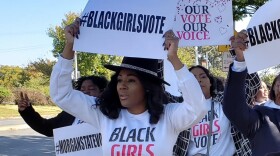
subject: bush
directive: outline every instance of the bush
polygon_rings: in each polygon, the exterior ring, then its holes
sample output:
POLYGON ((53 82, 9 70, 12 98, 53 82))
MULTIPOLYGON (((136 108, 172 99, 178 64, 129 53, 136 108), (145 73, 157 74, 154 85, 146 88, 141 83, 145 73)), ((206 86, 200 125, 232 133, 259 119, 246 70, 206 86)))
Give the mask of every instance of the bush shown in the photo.
POLYGON ((14 98, 15 104, 17 104, 19 99, 20 99, 20 92, 26 93, 28 96, 30 100, 33 105, 54 105, 51 100, 49 96, 44 94, 44 93, 38 90, 31 89, 27 88, 17 88, 13 90, 13 92, 15 99, 14 98))
POLYGON ((9 89, 2 86, 0 86, 0 104, 1 104, 12 95, 11 91, 9 89))

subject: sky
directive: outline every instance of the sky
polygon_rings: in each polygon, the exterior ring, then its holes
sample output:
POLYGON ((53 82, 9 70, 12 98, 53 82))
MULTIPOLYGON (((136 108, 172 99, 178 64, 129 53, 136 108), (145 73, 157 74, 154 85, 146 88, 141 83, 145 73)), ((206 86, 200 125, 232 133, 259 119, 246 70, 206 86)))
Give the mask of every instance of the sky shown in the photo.
MULTIPOLYGON (((52 39, 47 35, 47 31, 49 27, 54 27, 61 24, 62 20, 69 11, 78 13, 82 11, 86 5, 87 0, 47 0, 43 1, 33 0, 1 0, 0 11, 1 16, 2 14, 0 25, 0 65, 10 65, 23 67, 27 66, 31 62, 36 61, 40 58, 54 60, 56 59, 53 56, 51 51, 53 48, 52 43, 52 39)), ((243 21, 236 22, 236 30, 238 31, 246 28, 249 21, 249 17, 243 21)))
POLYGON ((78 13, 82 11, 86 5, 87 0, 46 0, 42 1, 38 0, 1 0, 0 11, 1 16, 0 29, 0 65, 11 65, 25 67, 30 62, 38 60, 39 58, 55 60, 53 56, 51 51, 53 48, 52 43, 52 39, 47 34, 48 28, 56 26, 61 24, 62 20, 69 11, 78 13))

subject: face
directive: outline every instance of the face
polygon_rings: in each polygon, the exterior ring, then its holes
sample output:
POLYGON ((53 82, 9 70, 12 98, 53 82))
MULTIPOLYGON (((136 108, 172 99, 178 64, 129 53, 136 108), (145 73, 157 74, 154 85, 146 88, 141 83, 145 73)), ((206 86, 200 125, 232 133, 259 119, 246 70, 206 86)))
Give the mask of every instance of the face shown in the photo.
POLYGON ((207 76, 205 72, 200 68, 193 68, 191 71, 194 75, 198 81, 200 85, 206 99, 210 98, 211 97, 210 90, 211 85, 210 80, 207 76))
POLYGON ((81 86, 81 87, 80 91, 83 92, 83 93, 88 95, 91 96, 99 97, 101 93, 100 89, 90 80, 84 80, 81 86))
POLYGON ((120 102, 122 106, 127 108, 129 112, 135 114, 139 114, 145 111, 146 109, 146 103, 145 92, 143 86, 140 81, 135 72, 130 70, 123 69, 120 72, 117 79, 117 91, 119 96, 120 102))
POLYGON ((267 100, 268 98, 268 91, 267 86, 262 80, 261 85, 261 86, 259 90, 256 95, 256 102, 262 102, 267 100))

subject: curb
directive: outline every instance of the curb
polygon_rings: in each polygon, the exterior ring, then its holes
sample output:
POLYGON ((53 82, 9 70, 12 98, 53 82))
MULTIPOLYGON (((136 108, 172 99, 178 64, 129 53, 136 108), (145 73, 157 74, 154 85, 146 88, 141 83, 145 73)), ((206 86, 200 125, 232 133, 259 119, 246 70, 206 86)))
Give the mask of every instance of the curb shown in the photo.
POLYGON ((0 131, 2 131, 15 130, 26 129, 31 128, 26 124, 19 124, 21 125, 16 125, 4 126, 0 126, 0 131))

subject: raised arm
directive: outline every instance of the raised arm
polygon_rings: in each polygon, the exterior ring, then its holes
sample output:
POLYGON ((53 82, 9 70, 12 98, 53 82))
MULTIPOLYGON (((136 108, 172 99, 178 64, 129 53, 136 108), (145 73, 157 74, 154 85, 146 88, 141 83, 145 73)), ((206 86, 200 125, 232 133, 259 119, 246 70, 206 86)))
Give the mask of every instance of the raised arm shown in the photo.
POLYGON ((39 133, 49 137, 52 137, 53 135, 53 129, 71 125, 73 123, 74 119, 74 117, 69 114, 65 112, 62 112, 60 113, 55 117, 47 119, 48 118, 44 118, 37 112, 36 112, 32 106, 28 97, 27 94, 23 95, 22 91, 20 94, 20 98, 18 103, 19 109, 18 111, 21 116, 24 120, 31 128, 39 133))
POLYGON ((86 95, 79 91, 73 89, 72 85, 71 74, 73 70, 73 58, 74 54, 73 47, 75 37, 78 38, 79 32, 79 24, 80 19, 77 18, 73 24, 66 26, 64 31, 66 39, 66 44, 64 48, 63 52, 58 61, 53 68, 50 81, 50 95, 53 102, 68 113, 86 122, 91 124, 97 128, 99 127, 98 117, 99 109, 96 109, 96 101, 95 97, 90 96, 86 95))
POLYGON ((182 93, 183 99, 183 103, 179 105, 184 107, 179 108, 185 109, 185 111, 179 110, 175 111, 174 116, 176 126, 182 128, 181 131, 185 130, 191 127, 195 124, 196 124, 203 118, 207 111, 206 109, 204 96, 200 86, 199 86, 198 82, 194 76, 181 61, 178 57, 177 53, 179 40, 175 35, 172 30, 170 30, 165 33, 165 40, 164 47, 165 45, 165 50, 168 50, 167 57, 168 59, 171 63, 172 64, 178 78, 179 82, 178 81, 179 88, 182 93), (180 125, 183 124, 185 125, 180 125))
POLYGON ((243 52, 247 47, 246 43, 247 41, 247 36, 246 32, 242 31, 235 37, 231 37, 232 45, 236 53, 236 59, 230 69, 228 80, 224 95, 223 109, 226 116, 245 136, 249 137, 254 134, 259 127, 260 123, 260 120, 257 112, 249 106, 248 106, 246 101, 245 84, 247 73, 245 61, 243 52))

